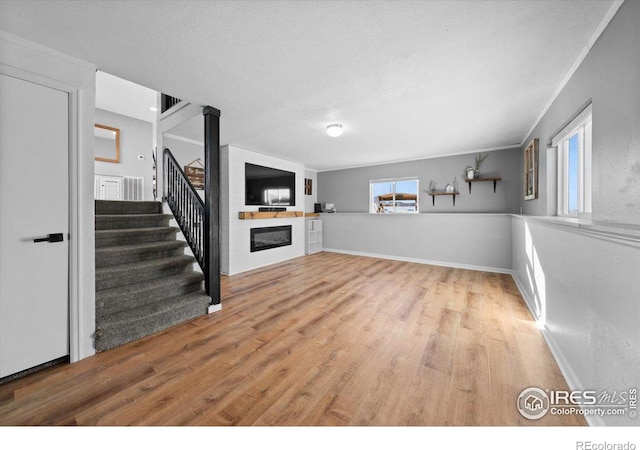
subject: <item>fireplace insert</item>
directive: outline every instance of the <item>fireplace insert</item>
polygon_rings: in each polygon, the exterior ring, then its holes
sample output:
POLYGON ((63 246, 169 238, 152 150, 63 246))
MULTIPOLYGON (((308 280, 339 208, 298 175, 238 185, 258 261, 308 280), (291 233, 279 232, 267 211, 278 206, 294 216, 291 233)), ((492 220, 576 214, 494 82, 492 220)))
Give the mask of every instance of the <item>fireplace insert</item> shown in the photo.
POLYGON ((250 229, 250 251, 254 252, 290 245, 292 245, 292 225, 287 225, 285 226, 254 228, 250 229))

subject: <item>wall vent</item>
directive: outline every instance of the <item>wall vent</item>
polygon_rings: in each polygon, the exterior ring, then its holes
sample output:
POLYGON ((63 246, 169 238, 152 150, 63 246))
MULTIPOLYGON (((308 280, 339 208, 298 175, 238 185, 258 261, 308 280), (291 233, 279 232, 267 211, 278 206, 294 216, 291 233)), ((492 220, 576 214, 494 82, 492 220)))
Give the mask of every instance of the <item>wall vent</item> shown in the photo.
POLYGON ((123 200, 138 201, 143 201, 144 179, 140 177, 128 177, 124 176, 123 195, 123 200))

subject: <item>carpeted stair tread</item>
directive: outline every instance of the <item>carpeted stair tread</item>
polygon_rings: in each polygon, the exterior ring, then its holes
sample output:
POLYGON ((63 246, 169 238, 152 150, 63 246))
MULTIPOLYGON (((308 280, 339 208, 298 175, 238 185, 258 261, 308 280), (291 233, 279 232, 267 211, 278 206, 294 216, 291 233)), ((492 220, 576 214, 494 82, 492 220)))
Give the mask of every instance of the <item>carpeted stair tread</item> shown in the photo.
POLYGON ((193 270, 193 264, 197 262, 192 256, 186 255, 179 255, 170 257, 104 267, 96 268, 96 291, 100 291, 113 288, 146 281, 166 276, 175 275, 187 271, 193 270))
POLYGON ((96 231, 101 230, 128 229, 131 228, 138 228, 161 227, 167 226, 173 216, 169 214, 111 214, 107 215, 95 215, 95 227, 96 231))
POLYGON ((142 306, 137 308, 97 318, 96 323, 96 351, 103 351, 149 335, 205 314, 210 300, 203 290, 191 293, 142 306))
POLYGON ((190 254, 184 254, 188 243, 176 239, 179 228, 168 226, 173 216, 163 213, 161 202, 107 201, 97 200, 95 204, 96 288, 96 330, 95 345, 97 351, 103 351, 144 337, 180 323, 205 314, 211 299, 203 290, 204 276, 201 272, 193 270, 197 260, 190 254))
POLYGON ((147 269, 159 266, 170 265, 173 263, 192 262, 196 260, 190 255, 179 255, 177 256, 143 261, 98 268, 96 268, 96 277, 102 276, 108 274, 127 273, 125 272, 141 269, 147 269))
POLYGON ((171 240, 173 241, 166 241, 136 244, 125 245, 96 248, 96 267, 99 268, 113 265, 139 262, 150 259, 154 259, 172 256, 176 256, 183 253, 187 244, 183 241, 171 240))
POLYGON ((165 226, 161 227, 136 228, 126 229, 117 229, 97 230, 96 233, 97 236, 123 236, 141 234, 145 234, 151 232, 175 232, 179 229, 176 227, 165 226))
POLYGON ((173 240, 179 229, 176 227, 165 227, 137 228, 105 230, 99 230, 95 232, 96 248, 112 246, 117 246, 138 244, 173 240))
POLYGON ((162 203, 155 201, 123 201, 95 200, 95 215, 102 215, 125 214, 157 214, 162 213, 162 203))
POLYGON ((96 293, 96 315, 100 317, 138 307, 168 298, 180 296, 194 291, 201 290, 204 279, 204 275, 200 272, 192 271, 139 283, 103 290, 96 293))

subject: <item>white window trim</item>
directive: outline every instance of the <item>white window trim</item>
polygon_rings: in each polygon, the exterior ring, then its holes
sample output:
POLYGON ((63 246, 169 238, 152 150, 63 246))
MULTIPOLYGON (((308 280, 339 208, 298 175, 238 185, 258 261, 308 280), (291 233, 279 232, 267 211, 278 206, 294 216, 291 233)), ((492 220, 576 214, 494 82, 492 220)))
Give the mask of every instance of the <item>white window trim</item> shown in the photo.
POLYGON ((373 201, 373 183, 382 183, 386 182, 394 184, 393 190, 394 198, 394 210, 391 214, 418 214, 420 209, 420 202, 419 204, 420 196, 420 189, 419 187, 420 181, 418 177, 401 177, 397 178, 386 178, 382 179, 370 180, 369 187, 369 214, 381 215, 374 210, 373 201), (395 183, 399 181, 410 181, 416 181, 416 211, 395 211, 395 183))
POLYGON ((552 147, 556 147, 558 160, 557 173, 557 215, 567 217, 590 218, 592 209, 591 201, 592 131, 592 106, 590 103, 584 110, 573 119, 570 123, 554 136, 551 142, 552 147), (578 145, 580 149, 578 165, 578 214, 570 214, 568 210, 568 192, 566 188, 566 169, 568 165, 568 139, 573 136, 578 131, 578 145))

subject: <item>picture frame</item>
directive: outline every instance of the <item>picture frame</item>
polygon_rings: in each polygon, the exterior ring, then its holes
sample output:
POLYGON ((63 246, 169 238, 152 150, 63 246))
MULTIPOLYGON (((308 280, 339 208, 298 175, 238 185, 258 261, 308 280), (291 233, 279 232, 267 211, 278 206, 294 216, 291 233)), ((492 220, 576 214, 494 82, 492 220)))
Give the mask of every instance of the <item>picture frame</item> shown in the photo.
POLYGON ((305 195, 312 195, 312 179, 305 178, 305 195))
POLYGON ((524 172, 523 176, 524 184, 524 200, 533 200, 538 198, 538 138, 533 138, 524 150, 524 172))
POLYGON ((204 165, 199 157, 184 167, 184 172, 187 178, 192 185, 196 190, 204 190, 204 174, 205 176, 204 165))
POLYGON ((113 163, 120 163, 120 129, 95 123, 94 126, 94 160, 99 161, 113 163))

